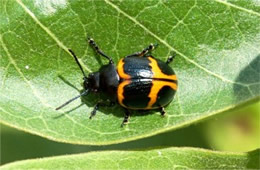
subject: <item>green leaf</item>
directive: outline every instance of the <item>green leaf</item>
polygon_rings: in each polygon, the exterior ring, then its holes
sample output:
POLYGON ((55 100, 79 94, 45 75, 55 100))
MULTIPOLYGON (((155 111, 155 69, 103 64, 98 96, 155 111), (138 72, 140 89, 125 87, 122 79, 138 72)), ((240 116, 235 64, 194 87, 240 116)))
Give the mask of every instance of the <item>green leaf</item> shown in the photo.
POLYGON ((0 11, 0 111, 0 121, 10 126, 57 141, 82 144, 109 144, 138 139, 185 126, 235 107, 240 104, 252 101, 259 97, 260 85, 259 69, 260 65, 260 8, 257 1, 222 1, 218 0, 212 1, 181 1, 177 0, 165 1, 91 1, 81 0, 67 1, 63 0, 57 1, 1 0, 0 11), (178 54, 172 65, 179 79, 179 85, 177 94, 173 102, 166 108, 167 116, 163 118, 156 111, 146 112, 134 112, 131 116, 130 124, 123 128, 119 128, 123 118, 123 110, 118 106, 111 108, 102 108, 92 120, 88 118, 95 104, 99 99, 99 95, 92 94, 81 100, 77 100, 60 111, 55 111, 56 107, 75 96, 82 90, 82 75, 72 56, 68 53, 68 47, 74 50, 87 73, 97 71, 99 67, 108 62, 93 52, 86 42, 87 35, 93 37, 104 52, 112 57, 115 62, 126 55, 139 51, 151 43, 157 42, 161 45, 152 53, 155 57, 165 61, 172 50, 178 54))
POLYGON ((96 152, 74 155, 60 156, 49 158, 20 161, 2 166, 2 170, 9 169, 65 169, 63 168, 70 169, 173 169, 211 169, 255 169, 259 168, 259 150, 248 153, 239 153, 219 152, 200 149, 188 148, 168 148, 166 149, 157 149, 145 151, 118 151, 96 152))

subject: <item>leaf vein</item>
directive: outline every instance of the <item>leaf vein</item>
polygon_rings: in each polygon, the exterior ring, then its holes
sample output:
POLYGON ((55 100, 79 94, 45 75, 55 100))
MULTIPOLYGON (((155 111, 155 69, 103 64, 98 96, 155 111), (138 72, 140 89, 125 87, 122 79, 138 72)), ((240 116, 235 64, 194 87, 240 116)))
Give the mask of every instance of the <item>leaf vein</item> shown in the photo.
POLYGON ((233 4, 222 0, 214 0, 217 2, 225 5, 228 6, 235 8, 248 13, 255 15, 260 16, 260 14, 259 13, 252 10, 247 9, 233 4))
POLYGON ((11 62, 9 62, 5 69, 3 70, 5 70, 3 76, 2 80, 1 81, 1 88, 0 89, 3 89, 5 85, 6 78, 8 74, 8 70, 11 64, 9 63, 11 62))
MULTIPOLYGON (((73 57, 69 51, 68 52, 68 47, 65 46, 51 31, 37 19, 37 17, 25 6, 21 0, 16 0, 16 1, 24 10, 36 23, 37 24, 53 39, 58 45, 61 48, 65 51, 71 56, 73 57)), ((84 67, 90 72, 92 72, 91 69, 90 69, 86 66, 84 67)))
POLYGON ((44 101, 45 100, 41 98, 37 91, 31 83, 25 76, 17 65, 15 61, 12 57, 4 43, 2 39, 2 38, 1 36, 0 41, 1 42, 3 49, 4 47, 4 50, 6 53, 9 59, 9 60, 15 68, 20 75, 29 86, 31 88, 34 95, 45 107, 49 107, 52 108, 49 104, 44 101))
POLYGON ((1 111, 13 117, 24 120, 25 122, 26 120, 24 117, 20 116, 19 116, 12 114, 4 109, 0 106, 0 111, 1 111))

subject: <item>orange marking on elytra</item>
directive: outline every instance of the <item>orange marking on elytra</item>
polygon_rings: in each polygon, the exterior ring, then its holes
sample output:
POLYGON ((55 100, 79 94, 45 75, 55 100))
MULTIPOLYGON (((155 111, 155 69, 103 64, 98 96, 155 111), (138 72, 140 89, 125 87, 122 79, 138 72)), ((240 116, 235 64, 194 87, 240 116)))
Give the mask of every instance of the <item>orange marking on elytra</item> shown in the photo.
POLYGON ((123 92, 124 94, 124 87, 131 83, 131 81, 129 80, 124 80, 124 81, 120 83, 118 87, 117 94, 118 101, 121 106, 126 107, 123 103, 124 97, 123 92))
POLYGON ((148 96, 150 99, 150 100, 146 108, 144 109, 151 109, 153 105, 154 105, 157 100, 158 94, 161 89, 165 86, 169 86, 170 87, 174 90, 176 91, 177 89, 177 84, 173 82, 162 81, 158 80, 155 80, 151 83, 153 84, 149 94, 148 96))
POLYGON ((177 76, 175 74, 173 75, 168 75, 163 73, 159 67, 156 60, 151 57, 148 57, 148 58, 150 61, 149 65, 152 67, 153 77, 154 78, 164 79, 173 80, 177 80, 177 76))
POLYGON ((120 78, 123 79, 131 79, 131 76, 125 73, 124 70, 124 64, 125 64, 123 60, 125 59, 123 57, 119 62, 117 67, 117 71, 119 75, 120 78))

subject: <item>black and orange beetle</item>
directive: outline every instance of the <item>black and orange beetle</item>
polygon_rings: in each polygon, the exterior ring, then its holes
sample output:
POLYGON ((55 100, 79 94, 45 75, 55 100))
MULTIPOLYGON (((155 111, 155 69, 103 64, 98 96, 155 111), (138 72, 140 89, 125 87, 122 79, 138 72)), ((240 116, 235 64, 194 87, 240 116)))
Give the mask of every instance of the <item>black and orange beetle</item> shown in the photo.
POLYGON ((158 109, 161 113, 162 117, 165 114, 164 107, 170 103, 174 97, 177 87, 177 78, 172 68, 168 64, 173 60, 175 55, 169 56, 166 62, 164 62, 151 56, 151 51, 157 47, 157 44, 152 44, 143 50, 127 56, 121 59, 116 67, 112 59, 101 51, 92 38, 88 38, 88 41, 91 47, 99 54, 109 60, 108 64, 102 66, 98 72, 90 73, 87 77, 74 53, 70 48, 69 52, 73 55, 75 60, 84 75, 83 80, 84 92, 68 101, 55 110, 58 110, 78 98, 86 95, 90 92, 100 92, 106 95, 109 102, 100 101, 95 106, 90 116, 90 120, 95 115, 100 106, 113 106, 116 102, 125 109, 125 116, 122 125, 127 124, 130 114, 129 110, 143 110, 158 109))

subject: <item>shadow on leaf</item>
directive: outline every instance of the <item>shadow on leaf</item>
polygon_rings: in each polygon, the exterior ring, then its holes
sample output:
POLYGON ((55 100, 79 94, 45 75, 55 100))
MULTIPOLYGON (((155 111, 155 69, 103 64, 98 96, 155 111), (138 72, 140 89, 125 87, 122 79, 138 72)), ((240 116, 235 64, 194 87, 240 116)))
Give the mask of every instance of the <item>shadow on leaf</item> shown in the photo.
MULTIPOLYGON (((89 107, 94 109, 95 104, 97 104, 97 102, 103 99, 104 99, 104 97, 103 95, 98 93, 94 93, 90 92, 87 96, 83 96, 80 98, 82 103, 79 105, 61 114, 54 117, 52 118, 56 119, 60 118, 76 110, 85 104, 89 107)), ((124 114, 124 110, 117 102, 114 106, 110 107, 99 107, 101 108, 97 111, 104 113, 102 114, 112 114, 117 117, 121 117, 123 121, 124 114)), ((131 116, 132 117, 139 116, 143 116, 156 113, 158 111, 156 110, 137 110, 139 111, 134 110, 130 110, 131 116)), ((80 95, 84 90, 80 90, 77 88, 65 78, 63 76, 59 75, 58 77, 66 84, 79 92, 80 95)), ((90 116, 90 113, 86 113, 86 114, 90 116)))
POLYGON ((260 54, 258 54, 256 58, 246 67, 241 71, 237 78, 235 82, 237 82, 234 86, 233 88, 235 96, 236 98, 234 99, 238 102, 245 100, 246 100, 249 98, 258 96, 260 93, 260 54))
POLYGON ((252 151, 248 153, 249 160, 247 166, 247 168, 252 169, 259 169, 260 167, 260 161, 259 157, 260 153, 260 149, 258 149, 253 151, 252 151))

